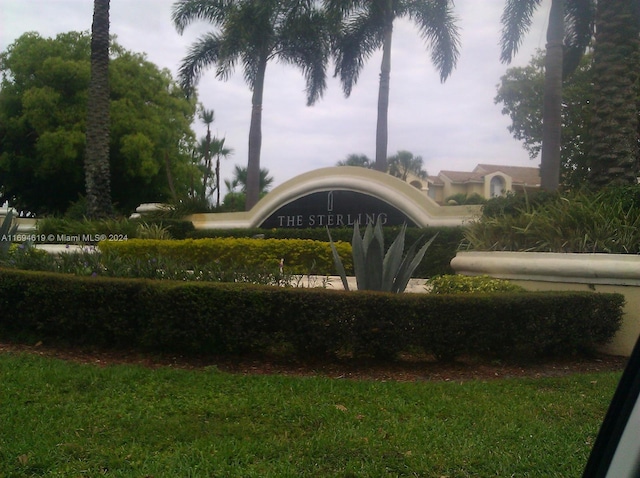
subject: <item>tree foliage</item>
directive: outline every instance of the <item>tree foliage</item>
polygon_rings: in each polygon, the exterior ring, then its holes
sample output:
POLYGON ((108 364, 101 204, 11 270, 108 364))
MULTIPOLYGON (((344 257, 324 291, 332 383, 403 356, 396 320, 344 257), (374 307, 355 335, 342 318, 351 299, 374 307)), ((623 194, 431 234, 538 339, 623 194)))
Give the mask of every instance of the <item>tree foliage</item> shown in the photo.
POLYGON ((297 67, 302 71, 306 81, 307 104, 311 105, 321 97, 326 87, 326 67, 329 57, 328 31, 325 17, 313 0, 243 0, 233 1, 177 0, 173 5, 172 19, 179 33, 194 21, 203 20, 214 26, 214 30, 199 38, 192 46, 180 67, 180 79, 184 87, 191 90, 208 67, 216 66, 216 76, 226 80, 238 64, 242 65, 244 77, 252 92, 252 105, 247 166, 247 210, 259 200, 260 163, 262 136, 262 113, 264 84, 267 64, 274 59, 297 67))
MULTIPOLYGON (((25 33, 0 54, 0 69, 2 73, 0 96, 0 202, 7 200, 19 209, 39 213, 62 213, 85 192, 83 165, 88 88, 90 75, 90 36, 86 33, 68 32, 53 38, 42 38, 36 33, 25 33)), ((110 152, 112 201, 121 212, 129 212, 143 202, 161 201, 186 195, 192 174, 200 174, 191 164, 190 152, 193 148, 194 135, 190 128, 195 112, 195 100, 188 101, 167 70, 160 70, 140 54, 127 51, 112 40, 110 67, 110 152)))
MULTIPOLYGON (((587 54, 581 61, 577 69, 563 81, 561 162, 560 183, 566 187, 575 187, 584 183, 588 176, 587 157, 590 133, 590 101, 592 94, 592 54, 587 54)), ((500 81, 494 102, 502 104, 502 113, 509 116, 512 122, 508 129, 516 140, 520 140, 532 159, 540 154, 543 138, 542 124, 543 112, 544 68, 544 53, 539 50, 526 67, 509 68, 500 81)))
MULTIPOLYGON (((540 169, 542 189, 552 191, 557 190, 560 182, 561 158, 562 102, 562 77, 574 69, 591 41, 594 23, 594 0, 551 0, 546 39, 546 53, 544 59, 544 79, 543 98, 541 164, 540 169)), ((501 20, 503 26, 501 38, 501 60, 505 63, 510 62, 518 49, 524 35, 531 26, 534 12, 540 5, 540 0, 506 0, 505 6, 501 20)))
POLYGON ((445 81, 455 67, 459 52, 459 37, 452 1, 442 0, 437 2, 420 0, 323 0, 330 17, 340 23, 340 27, 334 27, 334 37, 332 47, 336 65, 335 76, 339 76, 345 96, 349 96, 367 59, 376 51, 382 49, 382 56, 378 94, 377 126, 376 135, 376 157, 373 167, 380 171, 387 171, 388 120, 393 24, 397 18, 408 18, 416 25, 427 46, 431 51, 431 61, 439 72, 441 81, 445 81))

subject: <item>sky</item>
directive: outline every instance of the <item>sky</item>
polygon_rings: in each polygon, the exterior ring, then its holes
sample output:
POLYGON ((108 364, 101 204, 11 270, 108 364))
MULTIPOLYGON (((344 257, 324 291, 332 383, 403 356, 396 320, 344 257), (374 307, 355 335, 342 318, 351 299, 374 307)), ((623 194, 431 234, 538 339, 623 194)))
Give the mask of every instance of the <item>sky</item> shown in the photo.
MULTIPOLYGON (((507 130, 510 120, 494 102, 498 83, 508 67, 526 65, 536 50, 544 48, 550 0, 543 0, 532 25, 512 63, 506 66, 499 61, 500 18, 505 0, 455 0, 455 10, 461 35, 460 56, 456 68, 445 83, 441 83, 438 73, 430 61, 430 54, 414 25, 399 19, 394 25, 389 114, 389 156, 403 149, 423 158, 425 170, 432 176, 443 170, 470 171, 480 163, 537 167, 540 158, 530 159, 523 147, 507 130)), ((328 68, 328 87, 322 99, 313 106, 307 107, 302 74, 297 68, 273 62, 267 66, 263 108, 261 167, 268 169, 276 186, 304 172, 333 165, 353 153, 374 158, 378 84, 381 56, 379 51, 368 60, 349 98, 344 97, 338 80, 333 77, 333 65, 328 68)), ((118 43, 129 50, 146 54, 148 60, 171 71, 175 79, 181 61, 194 41, 213 27, 205 23, 191 24, 180 36, 171 22, 172 0, 110 0, 110 33, 116 35, 118 43)), ((233 154, 221 164, 221 178, 231 179, 234 165, 246 166, 251 102, 251 94, 239 66, 227 82, 216 79, 213 69, 205 72, 198 85, 198 98, 204 107, 216 111, 212 131, 218 137, 224 137, 233 154)), ((24 33, 33 30, 46 38, 66 31, 90 31, 93 8, 92 0, 0 0, 0 52, 24 33)), ((205 126, 198 122, 192 125, 199 138, 205 135, 205 126)))

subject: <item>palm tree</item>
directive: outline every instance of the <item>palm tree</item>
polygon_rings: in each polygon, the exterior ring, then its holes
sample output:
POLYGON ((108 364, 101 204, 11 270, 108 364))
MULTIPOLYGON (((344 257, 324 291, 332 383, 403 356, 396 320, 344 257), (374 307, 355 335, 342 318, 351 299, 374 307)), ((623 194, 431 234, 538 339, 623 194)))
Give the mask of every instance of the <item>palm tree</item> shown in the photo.
POLYGON ((593 83, 594 87, 591 132, 592 143, 589 154, 590 182, 598 188, 611 184, 627 185, 636 184, 639 173, 638 154, 638 87, 640 51, 638 8, 638 0, 597 0, 597 23, 593 70, 593 83))
POLYGON ((326 87, 326 67, 329 55, 328 36, 325 17, 312 0, 179 0, 173 4, 172 19, 178 32, 182 33, 187 25, 198 20, 209 21, 217 30, 201 37, 193 45, 180 66, 179 74, 182 85, 189 91, 195 86, 204 69, 215 65, 217 78, 228 79, 237 63, 242 63, 245 79, 252 91, 252 102, 247 169, 247 197, 246 208, 250 209, 259 198, 262 105, 265 75, 267 63, 275 59, 296 66, 301 69, 306 80, 307 104, 311 105, 321 97, 326 87))
POLYGON ((203 183, 203 196, 207 197, 207 185, 210 173, 211 173, 211 159, 212 155, 211 148, 211 134, 210 127, 215 118, 214 110, 209 110, 202 107, 200 109, 200 118, 206 126, 206 135, 201 143, 200 148, 204 158, 203 183))
POLYGON ((233 149, 225 147, 225 138, 220 139, 214 138, 211 144, 211 152, 216 158, 215 176, 216 178, 216 192, 217 196, 216 201, 216 207, 220 207, 220 158, 226 158, 233 154, 233 149))
MULTIPOLYGON (((225 180, 228 187, 231 186, 230 190, 240 186, 240 192, 245 193, 248 191, 247 177, 248 179, 247 168, 236 165, 234 168, 234 176, 232 181, 225 180)), ((260 195, 266 194, 270 189, 274 181, 273 177, 269 176, 269 171, 265 168, 261 168, 259 178, 259 187, 260 195)))
POLYGON ((373 162, 366 155, 360 154, 349 154, 345 160, 341 160, 336 163, 336 166, 350 166, 363 167, 369 169, 373 166, 373 162))
POLYGON ((109 141, 110 103, 108 73, 109 65, 109 0, 94 0, 94 7, 91 42, 91 73, 88 96, 88 102, 86 126, 86 145, 84 165, 87 209, 87 215, 91 218, 101 218, 110 216, 113 212, 111 200, 109 153, 109 141))
POLYGON ((417 26, 421 34, 432 50, 431 59, 440 74, 441 81, 445 81, 455 66, 458 56, 459 37, 451 7, 453 2, 448 0, 431 1, 423 0, 323 0, 331 18, 338 18, 342 24, 333 41, 333 52, 336 59, 335 75, 340 77, 344 93, 348 97, 366 61, 374 51, 382 49, 382 57, 378 99, 375 169, 387 172, 388 115, 391 60, 391 48, 394 19, 403 17, 411 19, 417 26))
MULTIPOLYGON (((556 191, 559 185, 561 158, 561 139, 562 79, 577 67, 580 59, 592 39, 594 20, 594 0, 552 0, 547 31, 547 38, 545 62, 545 77, 543 99, 543 132, 541 162, 541 188, 550 191, 556 191)), ((533 14, 542 0, 507 0, 501 20, 503 26, 501 38, 501 62, 509 63, 517 51, 523 36, 531 26, 533 14)))
POLYGON ((398 151, 397 154, 388 158, 389 170, 389 174, 406 181, 409 174, 411 174, 421 179, 426 179, 428 175, 426 171, 423 168, 423 160, 421 156, 414 156, 410 151, 398 151))

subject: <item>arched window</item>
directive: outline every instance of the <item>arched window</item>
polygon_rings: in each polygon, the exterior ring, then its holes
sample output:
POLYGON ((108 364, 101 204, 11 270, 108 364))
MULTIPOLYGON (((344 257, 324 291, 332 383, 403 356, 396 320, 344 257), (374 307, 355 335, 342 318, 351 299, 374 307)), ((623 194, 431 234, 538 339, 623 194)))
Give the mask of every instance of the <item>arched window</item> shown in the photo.
POLYGON ((496 175, 491 178, 490 185, 490 197, 496 197, 504 195, 506 188, 504 178, 496 175))

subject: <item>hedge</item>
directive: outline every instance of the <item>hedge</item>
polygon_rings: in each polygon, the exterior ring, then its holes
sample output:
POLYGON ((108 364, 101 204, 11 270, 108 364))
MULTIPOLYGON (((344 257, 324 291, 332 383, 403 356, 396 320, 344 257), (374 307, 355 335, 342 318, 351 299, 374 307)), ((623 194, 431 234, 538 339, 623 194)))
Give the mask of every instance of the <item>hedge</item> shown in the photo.
MULTIPOLYGON (((436 275, 453 274, 450 264, 464 240, 464 229, 460 227, 430 227, 423 228, 412 227, 406 229, 405 243, 407 247, 422 238, 420 245, 437 233, 437 237, 427 251, 423 260, 414 273, 414 277, 428 278, 436 275)), ((224 237, 243 238, 249 238, 259 235, 267 239, 307 239, 324 242, 328 241, 327 229, 321 228, 297 229, 282 228, 278 229, 254 229, 204 230, 195 230, 188 234, 190 238, 220 238, 224 237)), ((350 244, 353 236, 353 228, 335 228, 330 230, 334 241, 343 241, 350 244)), ((400 226, 382 228, 387 248, 391 244, 398 234, 400 226)))
POLYGON ((495 357, 538 357, 592 350, 610 340, 621 324, 623 295, 586 292, 543 292, 439 295, 423 294, 396 294, 259 286, 244 284, 192 283, 76 276, 0 269, 0 336, 1 340, 63 343, 79 346, 121 347, 190 354, 264 353, 274 349, 287 350, 298 356, 348 354, 355 356, 395 357, 398 353, 418 347, 442 360, 468 354, 495 357))
MULTIPOLYGON (((178 260, 188 268, 193 266, 214 263, 223 268, 230 269, 237 267, 259 270, 276 270, 283 258, 287 273, 304 274, 336 275, 330 244, 326 242, 298 239, 262 239, 240 238, 210 238, 206 239, 165 240, 137 239, 125 241, 103 241, 98 244, 101 252, 142 259, 161 256, 178 260)), ((351 245, 340 241, 336 246, 348 271, 352 270, 351 245)))

